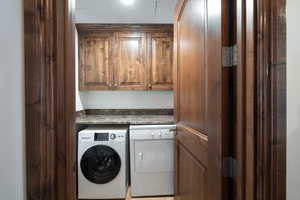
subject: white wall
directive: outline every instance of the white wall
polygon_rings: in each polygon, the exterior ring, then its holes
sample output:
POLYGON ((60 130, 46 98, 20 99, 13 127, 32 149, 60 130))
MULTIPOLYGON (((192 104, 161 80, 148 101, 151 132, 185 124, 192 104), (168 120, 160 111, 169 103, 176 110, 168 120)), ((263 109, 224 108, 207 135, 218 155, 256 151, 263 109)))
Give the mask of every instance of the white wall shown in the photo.
POLYGON ((173 108, 173 91, 96 91, 88 91, 86 92, 80 92, 80 96, 82 104, 85 109, 145 109, 166 108, 173 108))
MULTIPOLYGON (((78 76, 79 70, 78 72, 79 68, 79 65, 78 65, 79 60, 77 59, 76 58, 75 65, 75 73, 76 79, 75 77, 76 83, 76 111, 80 111, 85 109, 84 108, 80 97, 79 86, 79 80, 78 76)), ((78 33, 76 30, 75 37, 75 54, 76 56, 74 57, 78 58, 78 33)))
POLYGON ((173 11, 176 5, 177 0, 157 0, 157 7, 154 0, 135 0, 134 4, 127 6, 121 3, 121 0, 77 0, 76 22, 81 23, 173 23, 173 11))
POLYGON ((288 62, 287 72, 287 124, 288 122, 287 131, 288 136, 287 147, 287 200, 300 200, 300 192, 299 188, 300 184, 300 75, 300 36, 299 38, 300 30, 299 21, 300 15, 299 11, 300 5, 300 0, 287 0, 287 64, 288 62))
POLYGON ((24 100, 23 61, 23 29, 22 25, 23 19, 23 13, 22 0, 1 0, 0 7, 0 22, 1 26, 0 31, 0 110, 1 113, 0 118, 1 135, 0 144, 0 200, 25 200, 24 189, 24 173, 25 166, 24 155, 24 100))

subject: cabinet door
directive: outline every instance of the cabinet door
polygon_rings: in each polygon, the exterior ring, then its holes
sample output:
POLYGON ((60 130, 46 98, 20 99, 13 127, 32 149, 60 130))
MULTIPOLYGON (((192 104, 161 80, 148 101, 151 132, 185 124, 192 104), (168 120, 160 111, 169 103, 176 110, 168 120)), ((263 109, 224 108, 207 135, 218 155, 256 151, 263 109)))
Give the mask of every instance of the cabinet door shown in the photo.
POLYGON ((147 79, 146 70, 147 66, 146 61, 146 34, 142 33, 116 33, 117 41, 116 47, 117 51, 115 68, 114 75, 114 88, 120 90, 143 90, 147 89, 147 79))
POLYGON ((150 45, 149 45, 151 49, 150 52, 150 61, 151 65, 150 70, 150 79, 151 83, 147 86, 153 90, 171 90, 173 87, 173 61, 172 63, 173 57, 173 38, 172 33, 152 33, 150 37, 151 38, 150 45))
POLYGON ((86 35, 80 37, 80 90, 105 90, 110 88, 111 82, 111 68, 110 70, 111 64, 111 37, 107 34, 99 34, 95 35, 86 35))

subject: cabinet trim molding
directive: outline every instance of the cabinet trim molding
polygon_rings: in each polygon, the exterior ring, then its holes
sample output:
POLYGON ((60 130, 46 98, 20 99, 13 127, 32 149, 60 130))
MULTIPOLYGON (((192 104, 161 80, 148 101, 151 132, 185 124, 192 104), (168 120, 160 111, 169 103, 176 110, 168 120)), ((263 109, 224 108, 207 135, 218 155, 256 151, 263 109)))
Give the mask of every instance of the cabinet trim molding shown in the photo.
POLYGON ((173 24, 102 24, 84 23, 77 23, 76 26, 78 33, 93 33, 104 32, 127 31, 131 31, 129 32, 136 31, 155 32, 159 31, 162 32, 169 32, 173 30, 173 24))

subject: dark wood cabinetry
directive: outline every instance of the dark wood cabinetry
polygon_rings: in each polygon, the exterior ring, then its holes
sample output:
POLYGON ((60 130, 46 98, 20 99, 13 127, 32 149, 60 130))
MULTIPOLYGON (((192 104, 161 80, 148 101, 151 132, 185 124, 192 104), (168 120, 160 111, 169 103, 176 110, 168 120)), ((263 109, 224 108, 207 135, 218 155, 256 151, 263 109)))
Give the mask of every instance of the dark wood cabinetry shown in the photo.
POLYGON ((172 90, 173 82, 173 29, 172 25, 95 25, 78 25, 80 49, 79 53, 80 65, 80 90, 172 90))
POLYGON ((172 77, 173 71, 173 38, 172 33, 154 33, 150 34, 150 42, 149 46, 150 46, 150 81, 151 81, 149 85, 152 89, 153 90, 165 90, 172 89, 173 87, 173 75, 172 77))
POLYGON ((91 35, 86 35, 80 39, 80 45, 80 82, 79 80, 81 90, 101 90, 110 89, 112 82, 112 73, 110 67, 112 64, 112 38, 109 34, 101 33, 103 34, 91 35))
POLYGON ((122 90, 146 90, 147 88, 146 84, 147 80, 147 75, 146 71, 147 66, 146 59, 146 33, 116 33, 116 43, 117 55, 114 59, 116 64, 115 63, 115 68, 113 73, 114 75, 114 84, 115 89, 122 90))

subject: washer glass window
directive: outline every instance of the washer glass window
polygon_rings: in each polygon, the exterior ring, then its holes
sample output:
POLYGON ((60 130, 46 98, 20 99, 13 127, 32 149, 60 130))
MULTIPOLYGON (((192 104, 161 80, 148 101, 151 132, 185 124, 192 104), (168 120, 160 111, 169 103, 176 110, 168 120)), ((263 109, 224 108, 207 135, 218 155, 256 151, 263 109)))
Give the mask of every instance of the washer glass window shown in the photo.
POLYGON ((90 181, 97 184, 104 184, 109 182, 115 178, 119 173, 121 166, 121 161, 120 157, 116 151, 110 147, 103 145, 98 145, 90 148, 86 151, 82 157, 80 164, 83 175, 90 181))

